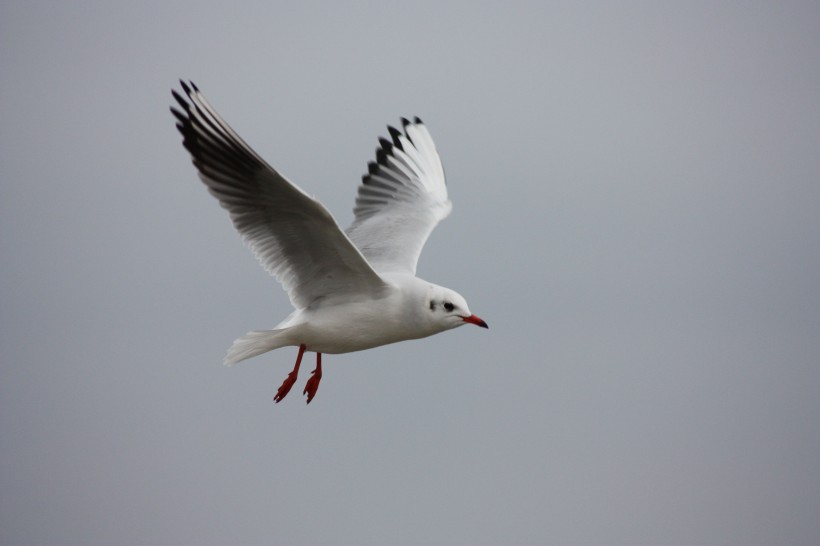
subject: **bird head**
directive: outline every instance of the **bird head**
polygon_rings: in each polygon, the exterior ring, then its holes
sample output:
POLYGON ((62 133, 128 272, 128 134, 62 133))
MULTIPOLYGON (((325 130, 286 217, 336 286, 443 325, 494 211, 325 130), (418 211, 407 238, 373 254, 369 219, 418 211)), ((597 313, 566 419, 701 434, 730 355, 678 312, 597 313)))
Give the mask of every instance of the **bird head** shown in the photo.
POLYGON ((486 322, 477 316, 471 313, 465 299, 458 293, 448 288, 432 285, 428 292, 425 304, 429 320, 440 330, 452 329, 467 324, 473 324, 480 327, 488 328, 486 322))

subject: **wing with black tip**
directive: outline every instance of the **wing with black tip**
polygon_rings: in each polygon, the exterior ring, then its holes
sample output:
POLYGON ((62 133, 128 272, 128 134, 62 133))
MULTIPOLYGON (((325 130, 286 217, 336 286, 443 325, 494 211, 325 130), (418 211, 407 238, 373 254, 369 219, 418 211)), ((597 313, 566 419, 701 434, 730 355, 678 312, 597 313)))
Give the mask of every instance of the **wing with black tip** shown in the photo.
POLYGON ((208 103, 195 85, 181 82, 184 96, 173 90, 173 95, 180 107, 170 109, 178 121, 177 126, 201 179, 211 193, 229 213, 235 227, 249 245, 264 268, 282 283, 295 307, 301 309, 358 293, 374 296, 387 286, 323 205, 283 177, 246 144, 208 103))
POLYGON ((354 208, 355 220, 346 233, 377 272, 404 272, 415 274, 419 256, 428 237, 437 224, 450 213, 452 206, 448 198, 443 167, 430 133, 417 116, 413 121, 402 119, 402 131, 388 126, 391 139, 380 139, 380 146, 376 151, 376 161, 368 163, 368 173, 363 176, 354 208))

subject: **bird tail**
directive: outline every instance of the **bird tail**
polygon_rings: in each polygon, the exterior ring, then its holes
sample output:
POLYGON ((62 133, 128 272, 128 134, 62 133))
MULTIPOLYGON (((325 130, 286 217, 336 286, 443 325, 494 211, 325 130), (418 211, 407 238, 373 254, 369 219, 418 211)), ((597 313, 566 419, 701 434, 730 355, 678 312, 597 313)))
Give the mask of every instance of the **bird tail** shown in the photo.
POLYGON ((235 340, 225 356, 224 363, 227 366, 231 366, 237 363, 275 349, 289 345, 291 344, 286 333, 288 328, 276 330, 257 330, 249 332, 243 336, 235 340))

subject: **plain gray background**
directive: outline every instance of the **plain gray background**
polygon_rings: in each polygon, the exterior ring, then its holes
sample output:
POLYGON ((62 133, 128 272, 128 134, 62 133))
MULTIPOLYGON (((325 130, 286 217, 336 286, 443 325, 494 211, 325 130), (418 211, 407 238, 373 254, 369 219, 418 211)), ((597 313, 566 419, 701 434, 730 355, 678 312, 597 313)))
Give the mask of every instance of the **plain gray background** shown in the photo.
POLYGON ((820 8, 817 2, 298 2, 31 2, 0 3, 0 541, 4 544, 395 544, 408 543, 485 544, 816 544, 820 534, 820 8), (326 358, 325 375, 315 402, 306 407, 301 394, 307 372, 281 405, 270 400, 296 358, 296 348, 278 350, 230 369, 220 363, 231 340, 251 329, 271 327, 291 311, 286 296, 241 243, 224 212, 198 181, 167 108, 179 77, 193 79, 240 134, 285 175, 325 203, 344 227, 351 221, 355 189, 387 124, 416 114, 427 122, 444 161, 455 212, 435 231, 420 260, 419 275, 462 292, 491 330, 466 327, 428 339, 326 358))

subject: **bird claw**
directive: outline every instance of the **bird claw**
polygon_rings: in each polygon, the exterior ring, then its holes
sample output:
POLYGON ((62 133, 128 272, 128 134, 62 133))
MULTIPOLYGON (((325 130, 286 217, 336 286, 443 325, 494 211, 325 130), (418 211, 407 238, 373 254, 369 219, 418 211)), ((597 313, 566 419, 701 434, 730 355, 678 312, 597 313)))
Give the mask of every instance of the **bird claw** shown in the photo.
POLYGON ((273 400, 277 403, 281 401, 289 392, 296 381, 297 377, 297 372, 290 372, 287 377, 279 388, 273 400))
POLYGON ((307 394, 307 399, 306 403, 310 403, 314 397, 318 389, 319 384, 322 376, 322 371, 320 367, 317 367, 312 373, 304 389, 303 394, 307 394))

